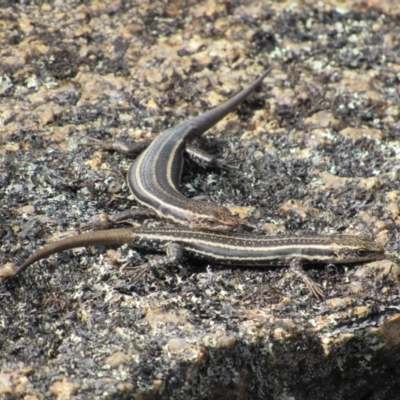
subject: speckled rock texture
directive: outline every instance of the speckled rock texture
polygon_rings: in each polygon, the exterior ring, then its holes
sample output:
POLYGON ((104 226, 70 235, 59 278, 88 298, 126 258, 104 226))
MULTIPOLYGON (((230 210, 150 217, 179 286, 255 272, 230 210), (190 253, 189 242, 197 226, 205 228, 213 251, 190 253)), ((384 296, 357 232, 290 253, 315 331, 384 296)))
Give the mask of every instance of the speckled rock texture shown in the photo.
MULTIPOLYGON (((259 234, 316 232, 366 235, 385 246, 387 259, 353 266, 313 265, 307 270, 324 288, 325 300, 314 300, 300 281, 283 268, 229 268, 189 259, 164 274, 134 284, 123 272, 126 262, 141 263, 149 254, 126 247, 78 249, 61 253, 35 264, 19 276, 0 283, 0 399, 369 399, 400 399, 400 318, 399 269, 400 187, 400 7, 398 1, 156 1, 55 1, 49 2, 0 1, 0 265, 22 261, 42 245, 75 233, 103 213, 111 215, 137 205, 128 190, 124 175, 133 159, 87 146, 92 138, 136 141, 153 137, 164 129, 223 102, 271 65, 273 69, 262 85, 246 102, 201 138, 201 146, 239 168, 221 171, 204 169, 188 161, 182 179, 182 192, 187 196, 205 195, 237 212, 259 234)), ((166 222, 143 221, 133 226, 166 222)))

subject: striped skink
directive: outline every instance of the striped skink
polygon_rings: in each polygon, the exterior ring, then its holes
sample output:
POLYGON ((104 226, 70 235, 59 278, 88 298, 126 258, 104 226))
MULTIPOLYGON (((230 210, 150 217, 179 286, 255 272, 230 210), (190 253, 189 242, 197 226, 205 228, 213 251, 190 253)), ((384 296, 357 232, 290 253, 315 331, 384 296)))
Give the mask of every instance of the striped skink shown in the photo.
POLYGON ((86 233, 64 239, 48 244, 31 255, 22 265, 0 269, 0 278, 5 278, 16 275, 32 264, 54 253, 78 247, 94 245, 121 245, 127 243, 136 247, 165 252, 165 255, 151 260, 141 266, 132 268, 133 272, 137 275, 135 280, 147 273, 150 268, 158 268, 179 263, 185 253, 195 257, 223 264, 249 266, 289 266, 297 275, 301 277, 312 294, 317 297, 323 297, 321 286, 313 280, 302 268, 302 264, 317 263, 350 263, 376 260, 384 258, 384 251, 381 245, 362 237, 342 235, 267 236, 206 232, 180 228, 135 229, 129 228, 124 228, 86 233))
MULTIPOLYGON (((135 198, 139 203, 148 207, 158 216, 189 227, 195 229, 203 229, 215 231, 224 231, 231 230, 240 224, 239 219, 226 208, 217 204, 191 199, 182 195, 179 190, 180 179, 183 166, 183 153, 186 148, 193 158, 202 159, 203 163, 218 165, 219 161, 203 152, 199 152, 195 146, 190 146, 190 142, 213 126, 241 103, 258 87, 270 70, 269 68, 257 79, 247 87, 224 103, 198 116, 166 130, 157 136, 146 149, 136 159, 130 167, 127 176, 128 185, 135 198)), ((132 146, 132 151, 128 145, 121 142, 109 142, 97 141, 102 149, 114 150, 128 154, 134 153, 137 149, 136 145, 132 146)), ((134 210, 128 210, 113 218, 114 223, 140 214, 134 210)), ((87 225, 89 228, 96 227, 96 223, 87 225)), ((101 228, 101 222, 97 225, 101 228)))

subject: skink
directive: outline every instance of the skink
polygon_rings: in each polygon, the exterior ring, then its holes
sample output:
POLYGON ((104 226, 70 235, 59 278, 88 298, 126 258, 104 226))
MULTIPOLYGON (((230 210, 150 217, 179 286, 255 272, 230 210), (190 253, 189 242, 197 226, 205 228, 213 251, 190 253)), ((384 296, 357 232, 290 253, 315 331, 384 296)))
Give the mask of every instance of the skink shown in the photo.
POLYGON ((302 268, 302 264, 317 263, 350 263, 376 260, 384 258, 384 251, 381 245, 362 237, 339 235, 322 236, 318 235, 292 236, 264 236, 208 232, 191 230, 186 228, 171 228, 143 229, 123 228, 85 233, 48 244, 31 255, 21 266, 9 269, 3 267, 0 271, 0 278, 14 276, 22 271, 32 264, 54 253, 78 247, 94 245, 121 245, 127 243, 136 247, 165 252, 166 255, 150 260, 141 266, 131 269, 139 278, 145 274, 152 268, 158 268, 179 263, 185 252, 195 257, 223 264, 243 266, 289 266, 297 275, 301 277, 313 295, 317 297, 322 297, 323 293, 320 285, 314 281, 302 268))
MULTIPOLYGON (((203 229, 215 231, 224 231, 231 230, 240 224, 239 219, 230 213, 228 209, 222 206, 207 202, 199 201, 185 197, 179 192, 179 186, 183 165, 183 153, 188 144, 207 130, 236 108, 241 103, 258 87, 270 70, 267 71, 247 87, 226 102, 198 116, 166 130, 157 136, 146 149, 138 156, 129 169, 127 176, 128 185, 136 200, 141 204, 150 208, 159 216, 194 229, 203 229)), ((109 143, 100 141, 101 147, 126 153, 132 152, 119 142, 109 143)), ((128 210, 115 219, 121 220, 136 213, 128 210)))

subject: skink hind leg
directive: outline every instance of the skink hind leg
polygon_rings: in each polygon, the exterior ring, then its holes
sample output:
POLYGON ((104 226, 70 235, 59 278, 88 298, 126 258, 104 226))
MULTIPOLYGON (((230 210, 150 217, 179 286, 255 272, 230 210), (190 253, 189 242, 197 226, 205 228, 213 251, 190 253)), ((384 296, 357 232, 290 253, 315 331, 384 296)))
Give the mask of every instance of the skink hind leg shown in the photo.
POLYGON ((303 269, 301 260, 295 258, 290 261, 290 269, 294 274, 302 279, 313 296, 317 298, 324 298, 324 294, 321 286, 311 278, 307 272, 303 269))
POLYGON ((131 267, 126 268, 127 272, 128 270, 127 276, 131 278, 134 283, 146 277, 151 270, 155 270, 158 272, 165 269, 165 267, 171 266, 179 264, 182 260, 184 255, 184 250, 183 246, 177 243, 169 243, 166 248, 166 255, 162 256, 158 256, 151 259, 142 265, 131 267))
POLYGON ((104 141, 89 137, 88 140, 90 141, 86 145, 94 147, 100 149, 110 151, 115 151, 122 154, 129 155, 137 155, 141 152, 151 144, 151 140, 147 139, 137 142, 130 144, 122 140, 104 141))
POLYGON ((209 154, 194 143, 190 143, 185 146, 185 151, 192 160, 199 165, 205 167, 205 166, 209 167, 213 167, 223 169, 238 169, 238 167, 232 166, 227 163, 226 160, 217 158, 209 154))
MULTIPOLYGON (((130 209, 117 214, 112 217, 106 216, 98 221, 90 222, 81 229, 82 231, 95 230, 108 230, 117 227, 130 219, 138 219, 153 218, 157 217, 155 211, 142 208, 130 209)), ((148 147, 152 140, 148 139, 142 140, 143 141, 128 144, 128 143, 122 140, 104 141, 89 137, 87 145, 100 149, 110 151, 115 151, 127 155, 137 155, 143 151, 144 149, 148 147)))
POLYGON ((106 230, 118 227, 122 224, 127 224, 127 221, 131 219, 135 220, 142 219, 154 218, 158 218, 158 217, 155 211, 151 209, 140 208, 130 209, 121 212, 116 214, 112 217, 105 215, 98 220, 90 222, 82 227, 81 231, 95 230, 93 231, 102 230, 106 230))

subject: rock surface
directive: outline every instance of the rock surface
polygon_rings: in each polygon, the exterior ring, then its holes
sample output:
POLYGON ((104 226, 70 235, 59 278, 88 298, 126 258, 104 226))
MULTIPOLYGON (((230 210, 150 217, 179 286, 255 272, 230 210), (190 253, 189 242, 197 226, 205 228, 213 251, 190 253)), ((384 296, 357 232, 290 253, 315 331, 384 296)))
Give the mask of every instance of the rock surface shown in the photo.
POLYGON ((165 276, 154 276, 138 284, 131 283, 121 267, 128 261, 141 262, 148 254, 130 249, 88 248, 61 253, 31 267, 20 276, 0 283, 0 398, 113 399, 400 399, 399 229, 400 225, 400 56, 400 8, 395 1, 236 1, 125 2, 108 0, 87 2, 0 2, 0 213, 1 263, 20 262, 44 244, 72 234, 102 213, 111 214, 135 205, 124 178, 132 159, 87 147, 89 138, 144 140, 183 120, 216 106, 257 77, 269 64, 274 68, 260 89, 202 139, 202 146, 240 168, 226 171, 205 170, 188 162, 182 182, 185 196, 207 195, 217 202, 231 207, 260 233, 333 232, 368 235, 386 246, 388 259, 354 266, 312 266, 309 271, 324 287, 326 298, 317 302, 285 268, 229 268, 188 260, 165 276))

